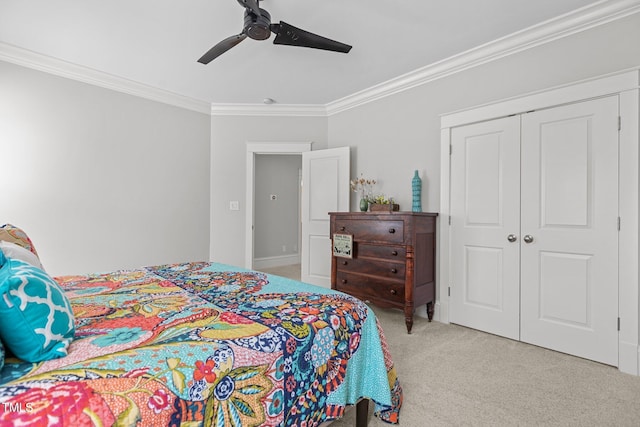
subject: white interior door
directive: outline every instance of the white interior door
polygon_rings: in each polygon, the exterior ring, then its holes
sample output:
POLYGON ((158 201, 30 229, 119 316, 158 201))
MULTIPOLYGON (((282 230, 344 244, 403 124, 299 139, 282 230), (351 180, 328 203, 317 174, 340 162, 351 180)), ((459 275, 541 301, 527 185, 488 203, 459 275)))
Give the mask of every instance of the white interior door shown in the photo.
POLYGON ((614 96, 526 114, 522 117, 522 170, 521 317, 521 340, 530 343, 613 365, 618 365, 618 336, 617 329, 618 305, 618 98, 614 96))
POLYGON ((302 158, 302 172, 303 176, 302 195, 302 233, 301 256, 301 271, 302 281, 330 288, 331 284, 331 244, 329 234, 329 212, 349 211, 350 183, 350 147, 342 147, 332 149, 312 151, 303 153, 302 158))
POLYGON ((520 214, 520 162, 519 117, 514 116, 487 122, 454 128, 451 137, 452 150, 451 159, 451 281, 449 305, 451 322, 467 326, 514 339, 519 339, 519 236, 520 214))

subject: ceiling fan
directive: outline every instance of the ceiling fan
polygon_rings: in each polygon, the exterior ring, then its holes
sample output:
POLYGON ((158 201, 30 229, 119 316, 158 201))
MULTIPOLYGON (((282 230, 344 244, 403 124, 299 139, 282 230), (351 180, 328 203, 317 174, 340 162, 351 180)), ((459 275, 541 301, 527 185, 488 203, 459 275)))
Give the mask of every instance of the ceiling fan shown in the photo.
POLYGON ((204 54, 198 61, 203 64, 207 64, 244 40, 248 37, 255 40, 267 40, 273 32, 276 36, 273 43, 294 46, 306 47, 326 50, 345 53, 349 52, 352 46, 317 35, 295 27, 282 21, 278 24, 272 23, 270 14, 265 10, 259 7, 259 0, 236 0, 245 8, 244 19, 244 29, 240 34, 229 37, 221 41, 204 54))

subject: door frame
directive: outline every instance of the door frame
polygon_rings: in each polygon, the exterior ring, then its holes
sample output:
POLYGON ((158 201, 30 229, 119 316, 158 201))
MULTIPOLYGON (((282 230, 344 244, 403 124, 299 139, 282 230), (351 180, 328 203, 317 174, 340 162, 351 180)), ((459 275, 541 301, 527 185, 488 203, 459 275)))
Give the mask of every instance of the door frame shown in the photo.
POLYGON ((489 120, 539 109, 548 108, 604 96, 618 95, 621 126, 619 133, 619 193, 618 210, 621 220, 618 249, 619 253, 619 329, 618 338, 619 370, 636 376, 640 375, 639 338, 639 281, 640 277, 638 264, 639 254, 639 206, 640 202, 639 167, 640 152, 638 147, 640 132, 640 69, 631 69, 552 88, 441 116, 441 180, 440 215, 438 243, 439 262, 438 267, 438 284, 435 318, 444 323, 449 323, 449 304, 448 291, 451 273, 450 220, 450 184, 451 170, 450 166, 451 128, 459 126, 489 120))
POLYGON ((254 183, 255 171, 255 155, 262 154, 300 155, 304 152, 311 151, 313 142, 247 142, 246 147, 246 191, 245 240, 245 268, 252 269, 254 256, 254 221, 255 217, 254 206, 254 193, 255 187, 254 183))

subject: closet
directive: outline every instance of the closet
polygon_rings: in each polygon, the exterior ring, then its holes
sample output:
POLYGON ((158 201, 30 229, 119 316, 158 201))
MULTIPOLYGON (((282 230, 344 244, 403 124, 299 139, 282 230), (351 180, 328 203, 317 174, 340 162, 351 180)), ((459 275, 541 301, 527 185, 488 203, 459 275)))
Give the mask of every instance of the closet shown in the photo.
MULTIPOLYGON (((633 269, 620 259, 620 247, 629 245, 630 238, 637 254, 637 214, 625 217, 628 232, 636 232, 634 237, 621 237, 621 199, 629 189, 619 180, 626 174, 637 175, 638 166, 637 149, 620 145, 623 114, 620 106, 628 104, 629 93, 613 91, 604 85, 601 91, 569 91, 565 88, 533 96, 443 118, 443 145, 448 144, 445 173, 447 221, 440 229, 445 241, 441 249, 441 268, 446 267, 445 282, 448 321, 454 323, 615 366, 628 354, 636 353, 632 368, 637 375, 637 309, 638 299, 637 270, 635 283, 620 283, 620 268, 633 269), (627 313, 631 341, 621 345, 620 321, 621 313, 620 301, 627 295, 635 295, 635 305, 627 313), (627 150, 636 150, 635 166, 623 158, 627 150)), ((637 106, 637 73, 633 73, 636 83, 630 90, 637 106)), ((635 129, 635 143, 637 147, 637 115, 628 125, 635 129)))

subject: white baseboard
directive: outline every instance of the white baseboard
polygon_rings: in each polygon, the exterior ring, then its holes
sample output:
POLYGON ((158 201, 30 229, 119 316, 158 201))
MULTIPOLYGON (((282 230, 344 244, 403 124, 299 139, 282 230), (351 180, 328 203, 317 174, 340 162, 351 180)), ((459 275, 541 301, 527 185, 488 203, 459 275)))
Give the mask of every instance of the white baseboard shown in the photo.
POLYGON ((619 346, 619 353, 618 357, 619 365, 618 367, 620 371, 629 374, 637 376, 639 375, 639 348, 637 343, 632 343, 620 341, 619 346))
MULTIPOLYGON (((437 321, 441 323, 448 323, 450 322, 441 320, 441 312, 440 301, 436 301, 434 307, 434 313, 432 321, 437 321)), ((428 319, 428 313, 426 310, 426 305, 423 304, 414 308, 414 316, 422 317, 423 318, 428 319)))
POLYGON ((254 258, 253 263, 253 268, 256 269, 270 268, 290 265, 299 264, 301 260, 300 254, 293 254, 289 255, 277 256, 272 257, 254 258))

